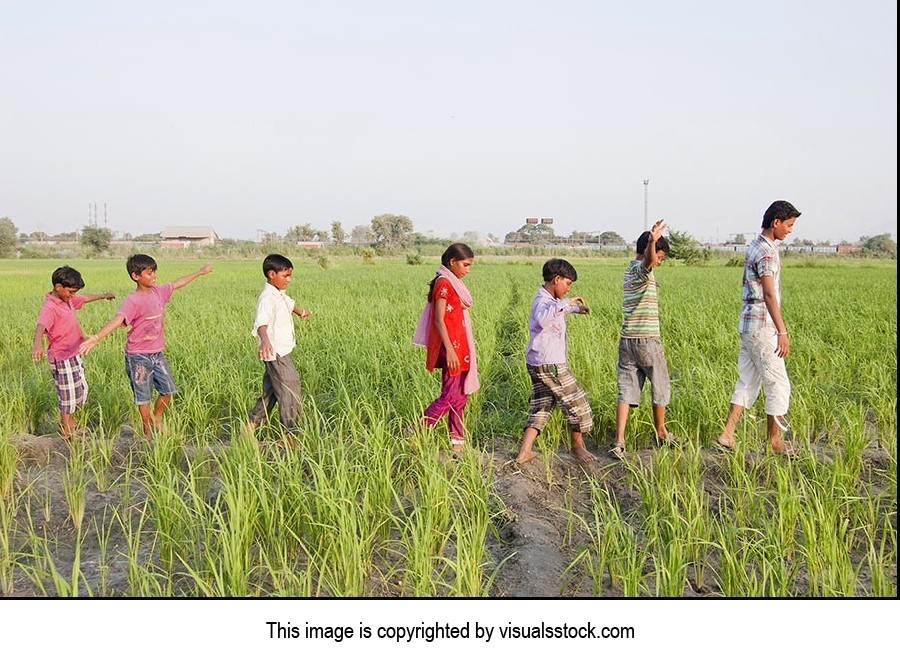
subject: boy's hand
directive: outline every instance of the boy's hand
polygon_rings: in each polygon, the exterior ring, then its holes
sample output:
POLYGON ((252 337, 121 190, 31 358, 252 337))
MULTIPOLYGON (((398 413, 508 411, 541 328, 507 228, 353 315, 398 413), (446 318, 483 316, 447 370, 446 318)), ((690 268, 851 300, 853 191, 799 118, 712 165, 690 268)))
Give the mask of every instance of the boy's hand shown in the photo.
POLYGON ((656 242, 662 235, 664 230, 667 226, 666 222, 661 219, 655 222, 650 231, 654 242, 656 242))
POLYGON ((79 354, 84 355, 88 354, 99 342, 99 337, 96 335, 92 335, 79 345, 79 354))
POLYGON ((99 298, 109 300, 114 300, 115 298, 115 294, 110 292, 106 292, 106 293, 101 294, 99 298))
POLYGON ((204 264, 198 271, 199 275, 204 275, 208 274, 212 272, 212 266, 209 264, 204 264))
POLYGON ((263 338, 259 350, 259 358, 263 361, 270 361, 276 357, 274 348, 268 338, 263 338))
POLYGON ((777 356, 783 359, 788 355, 789 351, 789 343, 788 336, 785 332, 785 334, 779 334, 777 338, 778 339, 777 343, 776 352, 775 350, 777 356))
POLYGON ((40 361, 45 353, 44 346, 40 345, 41 346, 34 346, 31 353, 31 357, 32 361, 36 362, 40 361))
POLYGON ((305 309, 301 309, 298 315, 302 320, 306 320, 307 319, 311 316, 311 312, 309 310, 305 309))

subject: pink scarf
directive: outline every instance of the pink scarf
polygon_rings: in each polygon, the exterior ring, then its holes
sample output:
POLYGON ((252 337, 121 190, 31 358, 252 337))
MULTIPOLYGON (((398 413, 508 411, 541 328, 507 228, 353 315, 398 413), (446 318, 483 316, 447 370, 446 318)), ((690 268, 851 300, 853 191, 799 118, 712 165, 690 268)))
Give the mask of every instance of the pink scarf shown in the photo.
MULTIPOLYGON (((437 271, 437 276, 446 278, 450 283, 459 297, 463 307, 464 324, 469 345, 470 365, 464 384, 464 393, 468 395, 478 390, 480 386, 477 370, 474 339, 468 310, 473 304, 473 297, 463 282, 442 264, 437 271)), ((430 299, 424 308, 419 320, 413 339, 414 344, 427 347, 430 332, 434 331, 433 316, 433 303, 430 299)))

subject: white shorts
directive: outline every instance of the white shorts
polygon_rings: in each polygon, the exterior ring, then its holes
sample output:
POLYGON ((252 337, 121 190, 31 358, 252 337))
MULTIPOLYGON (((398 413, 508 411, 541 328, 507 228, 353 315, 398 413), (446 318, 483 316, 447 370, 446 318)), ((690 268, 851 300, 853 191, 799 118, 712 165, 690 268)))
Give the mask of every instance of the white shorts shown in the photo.
POLYGON ((731 403, 747 408, 752 407, 758 397, 761 387, 765 395, 765 413, 770 416, 782 416, 788 412, 791 387, 783 358, 779 357, 776 353, 778 335, 776 327, 767 327, 740 334, 740 350, 738 362, 738 377, 731 403))

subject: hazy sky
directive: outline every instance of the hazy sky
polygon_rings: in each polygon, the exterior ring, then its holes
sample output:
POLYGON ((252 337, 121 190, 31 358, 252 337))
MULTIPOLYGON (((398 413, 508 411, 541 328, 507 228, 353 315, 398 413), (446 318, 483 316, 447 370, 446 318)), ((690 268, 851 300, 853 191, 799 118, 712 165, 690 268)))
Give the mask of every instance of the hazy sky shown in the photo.
POLYGON ((339 219, 347 230, 385 211, 409 215, 417 231, 507 233, 529 216, 554 217, 557 233, 613 229, 632 241, 644 226, 644 178, 649 178, 649 215, 705 240, 758 229, 764 208, 774 199, 790 199, 803 213, 793 237, 836 240, 897 231, 897 12, 894 0, 742 2, 547 2, 392 1, 362 2, 129 2, 0 0, 0 216, 10 216, 21 231, 61 232, 86 223, 89 203, 107 204, 110 229, 137 233, 158 231, 166 224, 212 224, 221 236, 254 238, 258 229, 280 232, 305 221, 322 229, 339 219))

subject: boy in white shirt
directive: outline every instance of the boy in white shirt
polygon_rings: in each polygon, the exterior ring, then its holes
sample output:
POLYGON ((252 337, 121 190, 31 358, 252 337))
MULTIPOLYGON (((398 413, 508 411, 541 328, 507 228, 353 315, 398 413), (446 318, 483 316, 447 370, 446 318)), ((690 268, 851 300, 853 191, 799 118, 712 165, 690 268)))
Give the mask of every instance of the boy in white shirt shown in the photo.
POLYGON ((289 259, 279 254, 271 254, 264 258, 262 269, 266 279, 266 285, 258 297, 255 321, 251 334, 259 339, 259 358, 264 362, 263 391, 250 413, 247 429, 252 433, 278 402, 281 422, 286 429, 294 429, 298 424, 301 408, 301 379, 289 354, 296 345, 292 313, 303 319, 309 318, 311 312, 301 308, 284 292, 291 280, 293 265, 289 259))

